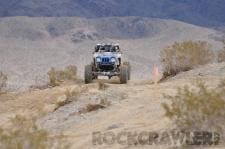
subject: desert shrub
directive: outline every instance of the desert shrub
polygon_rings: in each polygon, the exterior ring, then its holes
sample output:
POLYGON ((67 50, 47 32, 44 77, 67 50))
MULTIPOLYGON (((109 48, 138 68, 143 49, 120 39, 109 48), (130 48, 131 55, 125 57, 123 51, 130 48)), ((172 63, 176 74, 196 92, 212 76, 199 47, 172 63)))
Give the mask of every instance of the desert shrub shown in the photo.
MULTIPOLYGON (((67 98, 67 99, 71 99, 73 97, 78 96, 76 95, 81 94, 75 90, 66 89, 65 94, 67 98)), ((81 90, 81 92, 82 92, 82 91, 81 90)))
POLYGON ((184 130, 200 130, 204 131, 209 130, 216 131, 220 131, 224 129, 225 117, 225 90, 224 81, 220 81, 222 82, 214 89, 210 89, 202 82, 198 82, 194 90, 189 88, 190 87, 179 88, 177 94, 174 96, 166 96, 166 98, 170 99, 171 103, 169 104, 163 103, 163 107, 165 110, 165 115, 173 121, 177 128, 184 130))
POLYGON ((59 86, 62 82, 67 81, 75 81, 77 78, 77 67, 72 65, 69 66, 68 66, 63 70, 56 70, 53 66, 51 69, 48 73, 49 79, 49 85, 54 87, 55 86, 59 86))
POLYGON ((224 44, 224 48, 223 49, 218 51, 218 57, 217 55, 218 61, 219 62, 225 62, 225 40, 223 42, 224 44))
POLYGON ((218 54, 218 62, 224 62, 225 60, 225 47, 224 49, 219 51, 218 54))
POLYGON ((6 88, 8 78, 7 75, 6 75, 2 72, 0 70, 0 93, 5 86, 6 88))
POLYGON ((99 82, 98 85, 98 89, 101 90, 105 90, 109 87, 103 82, 99 82))
POLYGON ((45 130, 38 129, 38 128, 35 124, 35 120, 29 120, 25 118, 20 116, 16 116, 13 120, 12 118, 12 124, 13 128, 9 129, 4 129, 0 128, 0 148, 3 149, 51 149, 55 148, 60 149, 64 149, 69 148, 69 144, 66 143, 62 141, 63 136, 61 134, 60 137, 55 138, 51 137, 47 131, 45 130))
POLYGON ((76 99, 76 97, 82 92, 76 92, 78 91, 72 90, 72 91, 68 89, 67 88, 63 96, 58 97, 56 104, 56 109, 54 110, 58 110, 57 109, 70 103, 76 99))
POLYGON ((181 43, 175 42, 172 46, 168 47, 161 51, 160 56, 161 61, 163 66, 163 75, 164 79, 166 77, 175 75, 180 72, 189 70, 199 65, 203 65, 213 61, 214 57, 214 53, 210 50, 209 45, 207 42, 199 41, 195 42, 191 41, 186 41, 181 43))
POLYGON ((34 84, 29 87, 31 90, 38 89, 39 90, 43 90, 48 88, 49 86, 48 85, 50 84, 46 83, 46 82, 44 78, 40 76, 36 76, 34 80, 35 81, 34 84))
POLYGON ((101 99, 99 103, 93 104, 87 104, 87 105, 84 109, 80 110, 80 113, 86 113, 99 110, 99 109, 103 109, 106 108, 111 105, 111 102, 106 99, 101 99))
POLYGON ((70 103, 78 100, 78 98, 80 95, 88 90, 88 89, 89 88, 83 87, 79 85, 80 86, 78 86, 75 88, 67 88, 64 93, 64 94, 58 97, 55 104, 56 105, 54 110, 60 109, 59 108, 64 106, 70 103))
POLYGON ((49 72, 48 71, 49 81, 49 85, 54 87, 55 86, 59 86, 60 84, 59 80, 57 78, 57 73, 54 67, 53 66, 49 72))
POLYGON ((77 78, 77 67, 72 65, 70 65, 66 67, 64 71, 64 79, 67 80, 65 79, 70 80, 76 80, 77 78))

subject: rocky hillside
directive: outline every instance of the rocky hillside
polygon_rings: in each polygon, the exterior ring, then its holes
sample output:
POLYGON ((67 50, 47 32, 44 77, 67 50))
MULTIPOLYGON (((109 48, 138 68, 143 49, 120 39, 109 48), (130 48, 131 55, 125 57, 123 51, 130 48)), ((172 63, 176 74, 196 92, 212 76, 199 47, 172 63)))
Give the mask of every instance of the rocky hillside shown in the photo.
POLYGON ((57 0, 10 0, 6 1, 0 1, 0 16, 4 17, 11 16, 33 16, 37 17, 44 16, 48 17, 51 16, 67 16, 90 17, 99 17, 122 16, 140 16, 144 17, 165 18, 173 19, 204 26, 214 26, 223 25, 225 22, 225 0, 160 0, 97 0, 63 0, 65 1, 57 0))
MULTIPOLYGON (((116 134, 123 131, 130 132, 140 132, 144 131, 161 133, 174 127, 169 119, 164 116, 164 111, 161 104, 169 101, 164 95, 175 95, 178 87, 182 87, 188 85, 192 87, 197 81, 202 80, 211 88, 217 86, 224 77, 225 71, 225 63, 214 63, 186 72, 182 73, 175 77, 159 84, 153 84, 150 80, 139 81, 141 80, 133 80, 125 85, 120 85, 117 80, 105 81, 101 80, 88 85, 78 84, 63 85, 59 87, 45 89, 43 90, 33 90, 28 92, 18 93, 9 93, 0 95, 0 100, 2 104, 0 106, 0 128, 10 127, 10 119, 18 115, 28 118, 34 117, 38 118, 37 123, 39 127, 48 131, 54 138, 63 133, 66 140, 71 143, 71 148, 124 148, 130 148, 127 144, 123 145, 116 143, 112 145, 101 145, 93 146, 92 141, 92 133, 98 131, 102 133, 109 132, 113 132, 116 134), (94 109, 90 108, 90 105, 98 105, 99 103, 103 103, 101 107, 94 109), (99 82, 104 83, 104 88, 99 86, 99 82), (106 102, 101 102, 102 99, 106 102)), ((149 145, 143 146, 139 144, 131 146, 137 148, 159 149, 163 146, 153 146, 149 145)), ((224 143, 219 146, 213 146, 209 149, 220 148, 224 148, 224 143)), ((171 147, 165 146, 162 147, 166 149, 171 147)))
POLYGON ((10 17, 8 18, 0 18, 0 70, 9 75, 8 87, 14 89, 28 88, 30 85, 47 83, 47 73, 51 67, 61 68, 70 65, 74 65, 78 66, 79 74, 83 78, 83 73, 84 65, 90 63, 93 47, 100 42, 115 42, 120 44, 125 56, 131 63, 133 68, 132 77, 137 79, 140 78, 149 78, 151 74, 151 69, 154 64, 158 64, 159 60, 159 53, 161 49, 172 44, 174 41, 195 40, 204 40, 211 43, 213 49, 220 49, 221 43, 217 40, 220 36, 218 32, 214 30, 183 23, 178 21, 158 19, 154 19, 135 17, 115 17, 95 19, 88 19, 73 17, 48 18, 10 17))

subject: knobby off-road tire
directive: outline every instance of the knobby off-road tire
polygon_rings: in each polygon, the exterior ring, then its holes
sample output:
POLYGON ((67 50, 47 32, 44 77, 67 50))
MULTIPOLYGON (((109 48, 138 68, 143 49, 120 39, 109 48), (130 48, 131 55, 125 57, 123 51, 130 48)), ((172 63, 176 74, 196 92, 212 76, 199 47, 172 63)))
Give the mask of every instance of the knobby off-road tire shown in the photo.
POLYGON ((128 67, 126 65, 122 65, 124 66, 121 66, 120 71, 120 83, 122 84, 126 84, 128 80, 128 67))
POLYGON ((93 79, 92 70, 92 65, 86 65, 85 68, 85 75, 84 73, 85 77, 84 75, 85 79, 85 84, 91 83, 93 79))
POLYGON ((128 68, 127 67, 128 71, 128 80, 132 79, 131 78, 131 66, 129 62, 124 62, 123 64, 127 66, 128 68))
MULTIPOLYGON (((95 72, 96 72, 96 68, 94 62, 92 62, 91 65, 92 67, 92 71, 95 72)), ((96 79, 98 79, 98 76, 96 75, 94 75, 92 76, 93 80, 96 79)))

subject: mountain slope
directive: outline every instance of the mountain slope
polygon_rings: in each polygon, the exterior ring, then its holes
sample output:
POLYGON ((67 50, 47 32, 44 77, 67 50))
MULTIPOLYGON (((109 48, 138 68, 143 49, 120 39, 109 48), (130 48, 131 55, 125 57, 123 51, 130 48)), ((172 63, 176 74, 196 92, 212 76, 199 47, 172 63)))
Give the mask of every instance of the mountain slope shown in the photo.
POLYGON ((6 1, 0 1, 0 16, 4 17, 11 16, 34 16, 38 17, 43 16, 67 16, 90 17, 99 17, 122 16, 140 16, 144 17, 165 18, 173 19, 204 26, 216 26, 225 24, 225 0, 160 0, 63 0, 65 1, 57 0, 10 0, 6 1))
POLYGON ((214 30, 209 29, 171 20, 156 19, 152 19, 136 17, 120 17, 93 19, 88 19, 73 17, 49 18, 10 17, 8 18, 0 18, 0 67, 2 71, 9 75, 8 87, 12 89, 26 89, 30 86, 36 84, 38 85, 46 83, 47 79, 47 73, 51 67, 62 68, 68 65, 78 65, 79 75, 83 77, 84 65, 88 64, 91 60, 93 47, 98 43, 107 42, 115 42, 120 44, 125 56, 132 64, 132 79, 149 78, 151 75, 151 69, 153 65, 159 63, 159 53, 161 49, 170 45, 175 41, 194 40, 202 40, 207 41, 212 44, 212 48, 216 49, 220 49, 221 43, 215 39, 218 33, 214 30))

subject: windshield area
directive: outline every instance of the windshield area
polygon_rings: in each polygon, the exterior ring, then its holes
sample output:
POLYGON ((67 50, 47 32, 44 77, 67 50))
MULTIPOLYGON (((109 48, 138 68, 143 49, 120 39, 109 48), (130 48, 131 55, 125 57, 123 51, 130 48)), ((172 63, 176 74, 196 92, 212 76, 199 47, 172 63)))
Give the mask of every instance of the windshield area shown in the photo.
POLYGON ((100 48, 101 53, 102 52, 114 52, 113 49, 113 47, 109 45, 106 45, 100 48))
POLYGON ((105 46, 96 46, 95 51, 96 52, 120 52, 119 46, 107 45, 103 45, 105 46))

